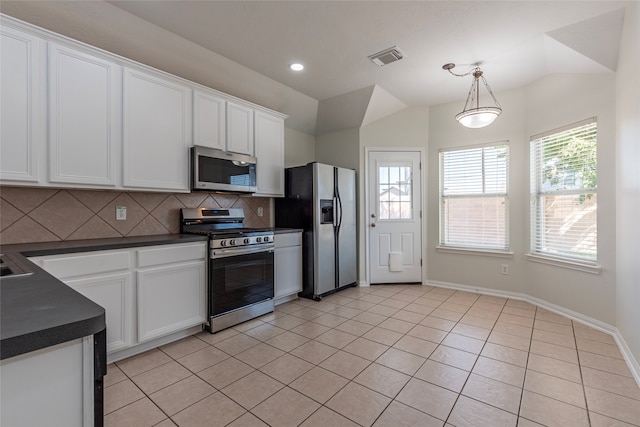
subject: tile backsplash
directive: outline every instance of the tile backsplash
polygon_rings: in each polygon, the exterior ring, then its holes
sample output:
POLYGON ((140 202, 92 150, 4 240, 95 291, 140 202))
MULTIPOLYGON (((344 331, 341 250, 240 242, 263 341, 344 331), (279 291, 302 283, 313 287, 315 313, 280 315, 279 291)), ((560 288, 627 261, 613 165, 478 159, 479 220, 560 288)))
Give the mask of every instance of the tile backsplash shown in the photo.
POLYGON ((5 244, 149 235, 179 233, 179 213, 181 208, 194 208, 198 207, 215 208, 244 208, 245 216, 245 227, 269 227, 271 221, 270 198, 265 198, 198 192, 186 194, 178 193, 133 192, 11 187, 1 186, 0 191, 0 244, 5 244), (116 206, 125 206, 127 219, 123 221, 116 221, 116 206), (258 208, 263 208, 263 217, 258 216, 258 208))

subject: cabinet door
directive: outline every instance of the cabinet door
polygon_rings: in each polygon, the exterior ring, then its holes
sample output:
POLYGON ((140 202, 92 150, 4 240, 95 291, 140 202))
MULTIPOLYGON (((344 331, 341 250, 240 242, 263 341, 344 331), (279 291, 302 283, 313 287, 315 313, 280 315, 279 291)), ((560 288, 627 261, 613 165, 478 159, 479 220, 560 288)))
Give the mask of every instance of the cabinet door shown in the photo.
POLYGON ((255 195, 274 196, 284 197, 284 120, 280 118, 260 111, 256 111, 255 116, 255 155, 257 159, 256 173, 257 177, 257 190, 255 195))
POLYGON ((290 295, 302 291, 302 246, 289 246, 275 249, 275 298, 290 295))
POLYGON ((39 181, 38 155, 42 137, 40 117, 41 95, 41 74, 44 61, 41 62, 40 49, 45 43, 36 37, 2 25, 0 31, 0 179, 9 181, 28 182, 34 183, 39 181))
POLYGON ((120 95, 121 67, 111 62, 60 45, 49 45, 49 181, 56 183, 73 183, 112 186, 116 185, 116 168, 120 134, 119 129, 121 105, 120 95))
POLYGON ((0 413, 0 426, 94 426, 94 407, 93 394, 94 386, 93 363, 93 335, 5 359, 0 361, 0 375, 2 382, 0 389, 0 399, 2 406, 0 413))
POLYGON ((205 275, 206 267, 205 260, 195 262, 176 264, 171 266, 141 270, 137 272, 138 316, 138 342, 145 342, 181 330, 204 323, 206 319, 206 300, 205 275))
POLYGON ((162 75, 125 68, 124 74, 123 157, 123 183, 126 187, 185 192, 189 191, 188 168, 188 149, 190 145, 191 113, 191 89, 177 81, 162 75))
POLYGON ((253 118, 254 110, 245 106, 227 101, 227 142, 226 147, 227 151, 245 154, 254 156, 254 139, 253 126, 254 120, 253 118))
POLYGON ((133 343, 132 336, 132 312, 133 290, 130 272, 70 280, 65 280, 66 284, 105 309, 107 332, 107 353, 129 347, 133 343))
POLYGON ((194 93, 193 130, 193 144, 216 149, 225 150, 226 140, 226 125, 225 121, 226 111, 226 101, 222 98, 218 97, 213 94, 197 90, 194 93))

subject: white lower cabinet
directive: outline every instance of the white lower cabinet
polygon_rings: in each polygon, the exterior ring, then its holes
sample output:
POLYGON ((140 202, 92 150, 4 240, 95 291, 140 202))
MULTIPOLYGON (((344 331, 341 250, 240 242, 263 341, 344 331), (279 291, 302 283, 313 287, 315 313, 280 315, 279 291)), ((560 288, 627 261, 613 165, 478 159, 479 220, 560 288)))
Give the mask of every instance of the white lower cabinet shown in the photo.
MULTIPOLYGON (((137 296, 138 342, 144 342, 197 325, 204 323, 206 319, 206 264, 202 261, 194 261, 149 268, 137 271, 137 296)), ((167 247, 167 251, 179 251, 179 249, 167 247)))
POLYGON ((137 346, 204 323, 206 319, 206 242, 172 244, 129 249, 54 255, 30 258, 34 262, 48 272, 105 309, 107 328, 107 353, 111 354, 137 346))
POLYGON ((66 284, 105 309, 107 332, 107 351, 111 352, 127 348, 133 344, 131 327, 132 315, 133 289, 130 271, 102 276, 95 276, 79 279, 65 280, 66 284))
POLYGON ((2 406, 0 413, 0 425, 8 427, 21 426, 58 426, 73 427, 92 426, 94 421, 93 386, 94 379, 93 366, 93 336, 89 336, 13 357, 0 361, 0 399, 2 406))
POLYGON ((107 352, 112 352, 131 346, 134 342, 131 325, 133 311, 133 289, 130 256, 130 250, 114 250, 38 257, 30 259, 51 274, 78 292, 101 306, 105 309, 105 317, 107 328, 107 352))
POLYGON ((302 290, 302 232, 295 232, 293 233, 282 233, 274 236, 275 250, 275 255, 274 259, 275 267, 275 299, 296 294, 302 290))

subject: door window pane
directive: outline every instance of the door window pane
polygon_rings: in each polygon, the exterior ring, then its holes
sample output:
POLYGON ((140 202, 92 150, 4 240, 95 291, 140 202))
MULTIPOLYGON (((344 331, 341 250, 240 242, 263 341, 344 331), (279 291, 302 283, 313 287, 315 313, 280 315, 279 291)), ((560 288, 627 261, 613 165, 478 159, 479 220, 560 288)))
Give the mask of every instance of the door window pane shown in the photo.
POLYGON ((378 216, 379 220, 401 220, 412 219, 412 169, 410 165, 382 165, 378 167, 378 216))

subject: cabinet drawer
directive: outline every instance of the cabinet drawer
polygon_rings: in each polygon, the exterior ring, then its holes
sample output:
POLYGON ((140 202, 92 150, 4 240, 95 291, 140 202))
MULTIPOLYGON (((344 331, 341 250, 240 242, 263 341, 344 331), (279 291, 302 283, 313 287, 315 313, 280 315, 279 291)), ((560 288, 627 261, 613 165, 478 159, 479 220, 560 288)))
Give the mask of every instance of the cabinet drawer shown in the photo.
POLYGON ((169 245, 161 247, 157 247, 152 249, 142 249, 137 251, 137 267, 146 267, 203 259, 206 257, 206 242, 186 245, 169 245))
POLYGON ((274 237, 275 248, 293 246, 302 246, 302 233, 298 232, 293 232, 295 233, 277 234, 274 237))
POLYGON ((130 267, 130 258, 128 250, 119 252, 105 252, 79 256, 71 256, 59 258, 41 258, 41 265, 44 270, 56 277, 61 279, 69 277, 95 274, 121 270, 128 270, 130 267))

